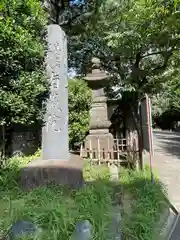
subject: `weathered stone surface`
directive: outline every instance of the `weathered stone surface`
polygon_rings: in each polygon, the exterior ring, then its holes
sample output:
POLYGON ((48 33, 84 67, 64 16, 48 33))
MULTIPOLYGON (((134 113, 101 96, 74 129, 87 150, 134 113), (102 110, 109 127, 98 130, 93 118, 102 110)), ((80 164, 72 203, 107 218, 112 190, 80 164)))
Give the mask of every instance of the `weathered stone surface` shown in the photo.
POLYGON ((109 77, 109 74, 101 70, 100 65, 100 61, 96 58, 92 60, 93 65, 92 68, 92 73, 87 74, 85 78, 88 84, 92 91, 93 96, 93 100, 92 107, 90 113, 91 117, 90 124, 89 134, 86 139, 85 144, 85 149, 93 150, 93 154, 97 155, 98 152, 99 155, 99 150, 101 150, 101 152, 99 156, 94 156, 95 158, 102 159, 108 159, 109 157, 114 158, 112 153, 114 142, 113 135, 109 132, 109 128, 111 124, 109 120, 107 105, 107 99, 105 95, 104 88, 107 85, 109 77))
POLYGON ((45 125, 42 132, 42 145, 43 153, 42 160, 68 160, 69 158, 68 128, 68 92, 67 69, 67 41, 66 36, 63 30, 57 25, 53 24, 48 26, 47 36, 48 48, 46 60, 47 70, 49 81, 51 86, 49 99, 47 102, 47 108, 45 116, 45 125))
POLYGON ((57 25, 52 24, 48 26, 47 33, 48 50, 46 59, 47 71, 51 88, 50 89, 50 95, 46 105, 45 124, 42 131, 42 160, 35 160, 22 169, 21 170, 21 185, 24 190, 29 190, 38 187, 50 185, 69 185, 75 188, 83 186, 83 162, 79 155, 69 155, 68 126, 68 92, 67 69, 67 40, 64 31, 57 25))
POLYGON ((39 239, 39 237, 42 231, 41 230, 38 226, 31 222, 27 221, 20 220, 15 223, 14 223, 10 229, 9 233, 8 240, 16 240, 20 239, 24 237, 32 237, 34 239, 39 239))
POLYGON ((13 156, 31 155, 35 153, 38 149, 40 146, 41 138, 41 134, 40 127, 38 124, 29 126, 21 125, 15 124, 17 125, 14 125, 11 133, 11 137, 9 134, 9 143, 7 148, 7 152, 13 156))
POLYGON ((82 220, 84 221, 80 221, 76 224, 75 229, 71 237, 71 240, 92 240, 93 238, 92 231, 92 227, 91 223, 87 220, 82 220))
POLYGON ((24 190, 29 190, 38 187, 50 185, 67 185, 73 188, 78 188, 83 186, 83 162, 82 157, 81 159, 79 155, 71 154, 70 155, 69 161, 57 160, 47 160, 45 161, 41 160, 37 160, 33 161, 21 170, 21 185, 24 190))

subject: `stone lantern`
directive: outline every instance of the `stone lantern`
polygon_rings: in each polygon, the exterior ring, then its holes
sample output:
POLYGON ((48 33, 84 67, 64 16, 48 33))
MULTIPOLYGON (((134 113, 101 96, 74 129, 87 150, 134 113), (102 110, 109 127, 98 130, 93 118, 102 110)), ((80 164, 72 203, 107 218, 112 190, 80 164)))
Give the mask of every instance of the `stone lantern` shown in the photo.
POLYGON ((109 132, 109 128, 111 124, 111 123, 108 118, 107 99, 105 95, 104 88, 105 87, 107 86, 109 78, 109 74, 102 70, 101 71, 100 60, 97 58, 93 58, 91 62, 92 62, 92 72, 86 75, 85 79, 88 85, 92 91, 93 99, 92 107, 90 113, 91 118, 90 123, 89 134, 86 139, 85 146, 87 150, 87 148, 99 154, 99 150, 101 150, 101 158, 107 158, 109 153, 111 152, 113 148, 114 140, 113 135, 109 132))

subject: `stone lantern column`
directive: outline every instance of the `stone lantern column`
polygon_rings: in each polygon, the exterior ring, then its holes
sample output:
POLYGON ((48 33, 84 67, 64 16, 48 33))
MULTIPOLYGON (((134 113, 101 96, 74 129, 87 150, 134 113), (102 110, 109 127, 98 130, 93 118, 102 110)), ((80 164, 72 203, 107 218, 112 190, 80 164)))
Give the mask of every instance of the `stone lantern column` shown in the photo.
POLYGON ((90 112, 91 118, 90 123, 89 134, 86 139, 85 145, 86 149, 89 148, 87 149, 93 150, 94 153, 98 153, 99 155, 99 149, 101 149, 101 153, 99 156, 102 158, 108 158, 109 156, 108 151, 110 152, 112 156, 112 151, 114 142, 113 135, 109 132, 109 128, 111 124, 112 123, 108 120, 107 99, 105 95, 104 88, 107 85, 109 77, 109 74, 100 69, 100 60, 97 58, 93 58, 92 61, 92 72, 86 75, 85 79, 88 85, 92 91, 93 97, 93 99, 92 108, 90 112))

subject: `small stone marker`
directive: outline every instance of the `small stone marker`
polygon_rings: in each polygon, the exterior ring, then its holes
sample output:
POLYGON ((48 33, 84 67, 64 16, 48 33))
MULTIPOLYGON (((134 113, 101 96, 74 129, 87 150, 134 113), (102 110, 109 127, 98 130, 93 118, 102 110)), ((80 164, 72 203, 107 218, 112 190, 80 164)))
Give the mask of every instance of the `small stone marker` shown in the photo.
POLYGON ((27 221, 20 220, 15 223, 14 223, 10 229, 9 233, 8 240, 16 240, 20 239, 24 237, 32 237, 34 239, 39 239, 39 238, 41 231, 41 230, 38 226, 31 222, 27 221))
POLYGON ((92 231, 92 227, 91 223, 87 220, 82 220, 84 221, 80 221, 76 224, 75 229, 70 239, 73 240, 92 240, 93 238, 92 231))

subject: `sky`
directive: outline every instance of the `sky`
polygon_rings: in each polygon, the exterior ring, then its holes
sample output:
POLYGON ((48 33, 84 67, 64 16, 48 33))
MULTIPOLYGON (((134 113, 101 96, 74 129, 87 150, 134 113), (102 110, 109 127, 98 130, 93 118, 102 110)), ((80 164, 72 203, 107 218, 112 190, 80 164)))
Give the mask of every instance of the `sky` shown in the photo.
POLYGON ((69 68, 71 69, 68 69, 68 79, 71 79, 75 77, 76 76, 76 72, 73 68, 69 68))

